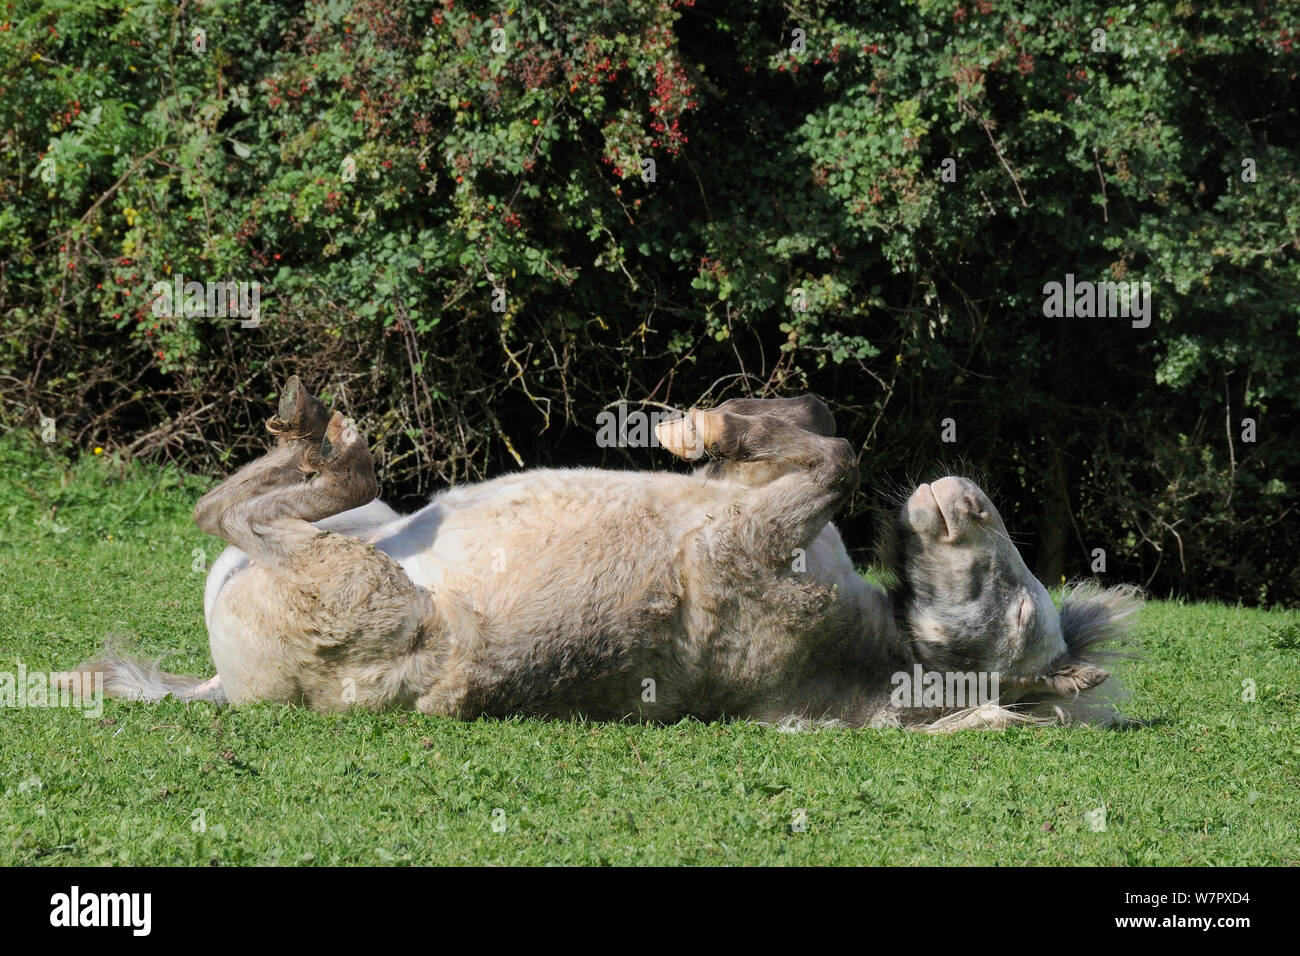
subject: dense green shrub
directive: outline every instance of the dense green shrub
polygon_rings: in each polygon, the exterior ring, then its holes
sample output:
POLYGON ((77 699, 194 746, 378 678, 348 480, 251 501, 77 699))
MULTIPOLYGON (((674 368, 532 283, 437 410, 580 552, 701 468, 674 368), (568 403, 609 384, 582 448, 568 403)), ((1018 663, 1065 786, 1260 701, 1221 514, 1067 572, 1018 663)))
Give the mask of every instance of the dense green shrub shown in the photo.
POLYGON ((1269 601, 1300 599, 1300 521, 1296 521, 1300 195, 1294 19, 1266 5, 1160 3, 1104 8, 1090 2, 711 3, 596 0, 511 6, 459 0, 334 3, 0 2, 0 393, 5 421, 80 450, 97 444, 215 469, 251 453, 278 379, 292 370, 365 419, 390 490, 412 494, 528 463, 652 464, 662 453, 596 447, 596 414, 619 398, 675 405, 812 388, 835 402, 842 430, 861 446, 865 486, 846 525, 851 543, 866 545, 875 492, 935 474, 936 461, 981 474, 1046 578, 1090 571, 1094 548, 1106 551, 1106 574, 1149 583, 1153 590, 1269 601), (1120 318, 1045 318, 1043 285, 1066 277, 1151 282, 1155 318, 1143 329, 1120 318), (155 283, 175 278, 261 282, 261 322, 154 315, 155 283), (1243 417, 1255 420, 1256 442, 1242 442, 1243 417))

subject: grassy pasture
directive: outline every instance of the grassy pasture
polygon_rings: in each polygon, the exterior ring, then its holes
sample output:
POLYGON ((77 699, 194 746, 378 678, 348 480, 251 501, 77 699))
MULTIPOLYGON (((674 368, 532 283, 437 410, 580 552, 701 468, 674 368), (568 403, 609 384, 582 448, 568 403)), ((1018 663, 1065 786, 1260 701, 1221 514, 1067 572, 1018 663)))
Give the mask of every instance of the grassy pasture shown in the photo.
MULTIPOLYGON (((1036 728, 935 737, 875 730, 783 734, 750 724, 685 722, 667 727, 516 720, 464 723, 403 713, 320 715, 274 705, 243 708, 107 701, 99 717, 57 708, 0 708, 0 864, 1019 864, 1293 864, 1300 861, 1300 690, 1300 613, 1153 601, 1136 631, 1142 654, 1117 668, 1131 694, 1125 712, 1146 723, 1136 729, 1036 728)), ((90 454, 70 468, 50 450, 7 441, 0 451, 0 672, 59 670, 90 656, 110 635, 148 657, 170 652, 168 670, 210 676, 201 605, 203 571, 220 549, 191 522, 188 509, 205 484, 176 470, 151 469, 90 454)))

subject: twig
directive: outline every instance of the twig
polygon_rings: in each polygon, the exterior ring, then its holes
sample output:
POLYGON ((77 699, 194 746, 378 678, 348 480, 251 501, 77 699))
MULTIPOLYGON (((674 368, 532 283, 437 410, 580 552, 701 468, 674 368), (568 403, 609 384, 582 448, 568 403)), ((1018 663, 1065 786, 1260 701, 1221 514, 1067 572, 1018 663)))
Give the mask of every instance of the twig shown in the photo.
POLYGON ((959 106, 968 116, 977 121, 984 130, 1000 161, 1010 176, 1023 207, 1028 206, 1017 175, 1006 159, 992 132, 990 125, 974 107, 959 93, 957 97, 959 106))
POLYGON ((126 448, 126 455, 132 455, 136 449, 147 441, 174 429, 184 422, 194 418, 218 404, 214 401, 170 420, 159 427, 139 437, 126 448))
POLYGON ((1106 184, 1099 160, 1097 149, 1093 146, 1094 161, 1100 182, 1103 200, 1102 204, 1103 216, 1103 220, 1108 223, 1108 205, 1106 184))
POLYGON ((1230 393, 1228 380, 1229 374, 1225 372, 1224 378, 1225 384, 1225 428, 1230 458, 1230 482, 1225 507, 1230 506, 1235 486, 1235 476, 1236 466, 1231 415, 1230 393))

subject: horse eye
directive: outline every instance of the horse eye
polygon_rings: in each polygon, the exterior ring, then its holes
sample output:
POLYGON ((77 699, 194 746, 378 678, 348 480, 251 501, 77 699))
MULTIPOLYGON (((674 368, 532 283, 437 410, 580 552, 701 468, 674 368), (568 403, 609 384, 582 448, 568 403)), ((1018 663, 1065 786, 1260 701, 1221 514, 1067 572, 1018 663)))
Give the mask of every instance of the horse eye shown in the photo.
POLYGON ((1033 609, 1033 605, 1028 597, 1022 597, 1019 606, 1017 620, 1017 624, 1022 627, 1027 624, 1032 614, 1033 609))

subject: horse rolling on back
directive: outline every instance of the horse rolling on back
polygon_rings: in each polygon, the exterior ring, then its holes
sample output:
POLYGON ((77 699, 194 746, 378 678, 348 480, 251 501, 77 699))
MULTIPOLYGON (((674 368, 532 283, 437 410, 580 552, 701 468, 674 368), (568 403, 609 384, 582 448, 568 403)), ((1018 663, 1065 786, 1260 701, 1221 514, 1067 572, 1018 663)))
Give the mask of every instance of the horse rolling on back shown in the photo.
POLYGON ((662 721, 740 717, 795 727, 813 724, 890 725, 937 730, 1114 715, 1094 691, 1109 675, 1096 662, 1099 648, 1122 637, 1140 603, 1134 588, 1078 585, 1057 605, 1025 566, 992 502, 973 482, 953 475, 919 487, 894 516, 894 585, 883 590, 858 576, 831 519, 856 487, 857 457, 818 398, 734 400, 659 426, 660 442, 681 457, 710 459, 689 473, 542 468, 442 492, 416 513, 401 517, 380 501, 370 453, 354 423, 328 411, 293 377, 268 425, 276 446, 203 497, 194 510, 198 526, 230 543, 208 574, 204 607, 216 677, 201 683, 108 653, 80 669, 104 672, 106 693, 134 697, 283 702, 324 710, 397 707, 462 718, 514 715, 662 721), (994 675, 997 698, 976 700, 900 694, 900 684, 920 675, 994 675))

